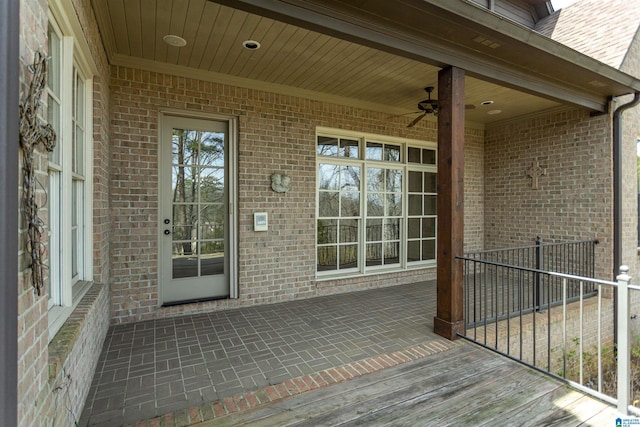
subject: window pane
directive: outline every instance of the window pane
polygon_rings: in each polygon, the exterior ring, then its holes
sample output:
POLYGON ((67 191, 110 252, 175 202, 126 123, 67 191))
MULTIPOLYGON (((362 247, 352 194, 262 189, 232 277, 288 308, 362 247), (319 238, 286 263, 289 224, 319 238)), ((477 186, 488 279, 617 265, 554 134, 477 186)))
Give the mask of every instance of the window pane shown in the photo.
POLYGON ((340 220, 340 243, 356 243, 358 240, 358 220, 340 220))
POLYGON ((382 194, 378 193, 369 193, 367 196, 367 216, 373 217, 382 216, 384 215, 384 203, 382 194))
POLYGON ((402 198, 401 194, 388 194, 386 198, 387 202, 386 207, 386 216, 390 216, 393 217, 402 215, 402 198))
POLYGON ((357 252, 357 245, 344 245, 340 247, 340 262, 339 267, 340 269, 351 268, 357 268, 357 261, 358 257, 357 252))
POLYGON ((408 238, 419 238, 421 237, 420 232, 421 234, 421 222, 420 218, 409 218, 408 221, 408 238))
POLYGON ((173 208, 173 219, 172 217, 173 230, 172 235, 174 240, 191 240, 192 235, 196 234, 195 224, 197 223, 197 205, 189 204, 184 204, 182 205, 175 205, 173 208))
POLYGON ((223 169, 225 165, 225 134, 222 132, 201 132, 200 139, 199 158, 198 163, 202 166, 209 166, 223 169))
POLYGON ((47 69, 47 86, 59 99, 60 93, 60 81, 61 51, 60 53, 61 43, 60 39, 51 25, 49 25, 48 32, 48 53, 50 58, 47 69))
POLYGON ((337 220, 318 220, 317 225, 317 244, 324 244, 337 243, 337 220))
POLYGON ((340 168, 338 165, 324 164, 319 164, 318 180, 319 190, 339 190, 339 172, 340 168))
POLYGON ((412 147, 408 147, 408 162, 411 163, 421 163, 420 152, 422 151, 418 148, 412 147))
POLYGON ((422 179, 423 181, 422 173, 417 171, 410 171, 408 172, 409 176, 409 184, 408 182, 409 187, 408 191, 411 192, 422 192, 422 179))
POLYGON ((424 175, 424 192, 427 193, 436 193, 437 191, 437 175, 438 174, 434 173, 425 172, 424 175))
POLYGON ((202 203, 215 203, 220 204, 224 202, 225 178, 224 173, 224 169, 215 167, 216 168, 201 168, 199 176, 200 181, 199 184, 199 201, 202 203))
POLYGON ((73 227, 71 234, 71 255, 72 265, 72 279, 79 275, 78 274, 78 229, 73 227))
POLYGON ((224 241, 217 241, 213 242, 200 242, 200 275, 202 276, 224 274, 225 261, 224 254, 224 241))
POLYGON ((360 215, 360 192, 341 192, 341 209, 340 216, 345 217, 356 217, 360 215))
POLYGON ((422 259, 425 260, 434 260, 436 257, 436 241, 434 240, 426 240, 422 242, 422 259))
POLYGON ((321 191, 319 194, 319 217, 339 217, 339 192, 327 192, 321 191))
POLYGON ((385 241, 392 240, 400 240, 400 219, 395 219, 393 220, 385 220, 385 232, 384 239, 385 241))
POLYGON ((74 135, 75 139, 74 162, 73 161, 74 169, 74 173, 81 175, 84 175, 84 133, 81 127, 77 126, 74 135))
POLYGON ((412 262, 421 260, 420 253, 421 242, 418 240, 414 241, 409 241, 407 244, 407 261, 412 262))
POLYGON ((396 169, 386 169, 386 191, 391 192, 402 192, 402 170, 396 169))
POLYGON ((202 239, 224 239, 225 223, 225 207, 221 204, 209 204, 207 205, 201 205, 199 222, 201 231, 199 232, 202 239))
POLYGON ((322 246, 317 248, 317 270, 322 271, 337 270, 337 246, 322 246))
POLYGON ((340 189, 343 191, 359 191, 361 178, 360 171, 360 167, 354 166, 342 166, 341 169, 341 176, 340 189))
POLYGON ((84 81, 79 73, 76 73, 76 78, 75 107, 76 105, 75 112, 76 122, 84 128, 85 118, 85 102, 84 104, 85 96, 85 86, 84 81))
POLYGON ((47 120, 49 124, 51 124, 56 133, 56 143, 53 152, 49 153, 49 160, 57 165, 60 165, 60 139, 61 135, 60 128, 61 128, 60 121, 60 106, 58 102, 50 95, 48 96, 47 115, 47 120))
POLYGON ((366 241, 382 241, 382 229, 383 219, 371 219, 367 221, 366 234, 366 241))
POLYGON ((318 136, 318 140, 317 151, 318 155, 325 156, 338 156, 338 138, 318 136))
POLYGON ((436 163, 436 151, 431 149, 423 149, 422 152, 422 163, 424 164, 431 165, 435 165, 436 163))
POLYGON ((373 168, 369 167, 367 170, 367 190, 371 191, 378 192, 384 191, 384 173, 383 169, 379 168, 373 168))
POLYGON ((371 142, 367 142, 366 147, 366 160, 382 160, 383 156, 383 144, 371 142))
POLYGON ((201 133, 197 131, 180 129, 172 129, 172 163, 175 165, 198 165, 198 148, 200 144, 200 139, 201 133))
POLYGON ((384 263, 386 265, 399 263, 400 246, 400 242, 389 242, 385 244, 384 263))
POLYGON ((386 144, 384 148, 384 160, 387 161, 396 162, 400 162, 401 158, 401 147, 397 145, 390 145, 386 144))
POLYGON ((366 266, 373 266, 382 265, 382 243, 375 243, 371 244, 366 244, 366 266))
POLYGON ((189 241, 184 243, 176 243, 172 244, 172 275, 173 279, 191 277, 197 277, 198 273, 198 265, 197 248, 193 247, 189 241))
POLYGON ((408 210, 409 210, 408 214, 412 216, 421 216, 422 214, 422 207, 423 203, 421 195, 416 195, 410 194, 408 197, 408 201, 409 205, 408 210))
POLYGON ((350 158, 359 158, 359 140, 341 139, 340 142, 340 156, 350 158))
POLYGON ((427 215, 436 215, 437 213, 437 196, 431 195, 428 195, 424 196, 424 214, 427 215))
POLYGON ((422 237, 435 237, 436 235, 436 219, 434 218, 423 218, 422 221, 422 237))

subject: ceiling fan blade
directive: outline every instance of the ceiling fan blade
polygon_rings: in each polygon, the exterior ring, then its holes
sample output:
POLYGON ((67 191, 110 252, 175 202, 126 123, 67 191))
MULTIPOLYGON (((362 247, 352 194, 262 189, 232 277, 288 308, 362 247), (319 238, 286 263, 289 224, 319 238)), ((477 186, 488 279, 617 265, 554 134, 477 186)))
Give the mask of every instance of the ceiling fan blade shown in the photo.
POLYGON ((413 120, 408 126, 407 124, 407 128, 410 128, 414 126, 421 120, 425 117, 427 113, 425 111, 425 113, 420 115, 413 120))
POLYGON ((414 114, 423 113, 423 111, 412 111, 414 112, 410 112, 401 114, 394 115, 387 117, 387 120, 390 120, 396 118, 414 114))

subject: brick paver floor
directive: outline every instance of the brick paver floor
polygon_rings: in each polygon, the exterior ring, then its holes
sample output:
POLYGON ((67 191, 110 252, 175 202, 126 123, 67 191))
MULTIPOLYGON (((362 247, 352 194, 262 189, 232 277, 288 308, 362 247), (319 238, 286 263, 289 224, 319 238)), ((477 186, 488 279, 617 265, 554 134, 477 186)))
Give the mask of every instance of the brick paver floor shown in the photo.
MULTIPOLYGON (((264 396, 286 388, 281 385, 308 380, 315 387, 312 378, 336 368, 351 370, 356 375, 362 371, 378 369, 375 361, 378 357, 404 351, 409 356, 422 345, 432 343, 443 348, 450 345, 432 332, 436 298, 436 282, 418 283, 267 305, 113 326, 109 329, 80 422, 80 426, 120 426, 161 417, 172 418, 177 414, 186 414, 204 404, 213 404, 213 410, 224 410, 224 405, 214 403, 229 401, 236 396, 264 396), (357 362, 368 361, 372 362, 364 368, 357 362)), ((201 415, 194 415, 192 421, 196 422, 201 415)))

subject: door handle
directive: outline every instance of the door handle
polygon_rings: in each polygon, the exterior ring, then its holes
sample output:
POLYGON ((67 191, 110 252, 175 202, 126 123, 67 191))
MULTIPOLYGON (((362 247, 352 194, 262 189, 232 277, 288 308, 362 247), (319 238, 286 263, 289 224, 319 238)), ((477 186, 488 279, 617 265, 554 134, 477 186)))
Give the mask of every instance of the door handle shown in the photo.
POLYGON ((171 231, 167 229, 165 229, 164 232, 165 235, 170 235, 171 233, 171 231))

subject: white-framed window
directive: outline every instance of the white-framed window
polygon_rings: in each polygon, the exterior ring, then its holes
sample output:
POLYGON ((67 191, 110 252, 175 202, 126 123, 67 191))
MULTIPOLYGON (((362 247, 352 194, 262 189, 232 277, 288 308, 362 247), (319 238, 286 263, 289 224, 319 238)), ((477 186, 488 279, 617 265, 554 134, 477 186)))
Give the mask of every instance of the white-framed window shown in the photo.
POLYGON ((92 200, 91 190, 92 144, 91 130, 92 126, 92 67, 88 65, 76 36, 77 32, 69 22, 63 6, 59 6, 49 14, 48 39, 47 111, 47 120, 55 129, 57 137, 55 149, 49 154, 48 171, 49 182, 47 196, 49 258, 48 262, 49 330, 50 340, 54 336, 85 292, 92 278, 92 216, 91 212, 92 200))
POLYGON ((374 135, 357 134, 343 131, 322 128, 317 130, 317 187, 316 268, 318 277, 332 277, 338 275, 354 275, 435 265, 436 225, 436 190, 437 172, 435 143, 399 139, 374 135))

